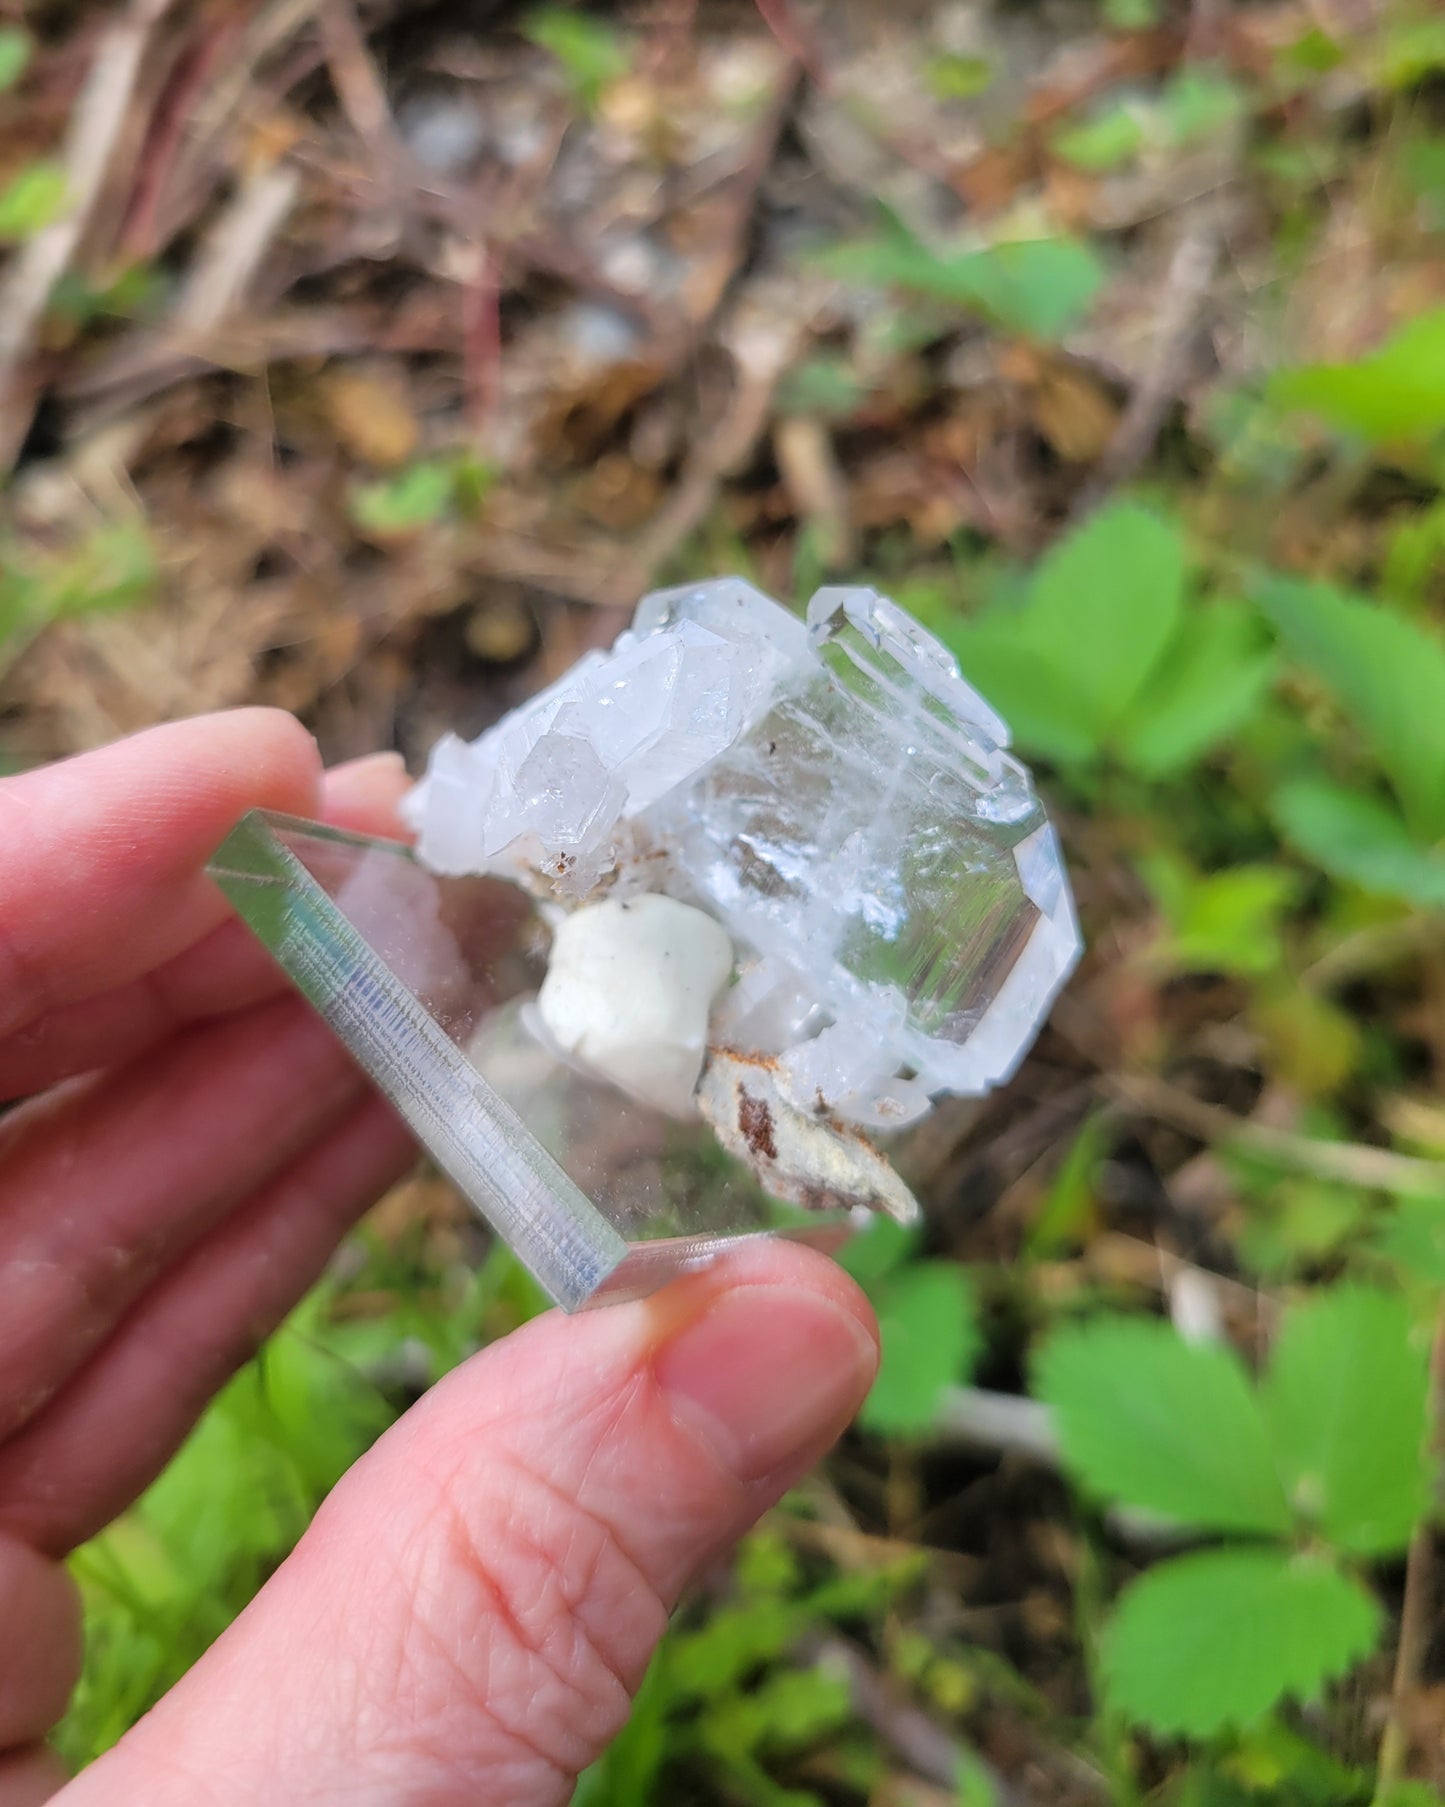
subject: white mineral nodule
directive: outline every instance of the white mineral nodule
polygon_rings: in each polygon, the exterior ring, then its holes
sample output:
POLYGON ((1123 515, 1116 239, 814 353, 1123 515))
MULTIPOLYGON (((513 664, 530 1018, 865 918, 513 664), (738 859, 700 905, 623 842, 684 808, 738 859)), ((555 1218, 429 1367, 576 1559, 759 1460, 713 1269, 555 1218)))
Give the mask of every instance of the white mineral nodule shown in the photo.
POLYGON ((542 1025, 560 1049, 628 1094, 673 1116, 689 1116, 706 1052, 709 1017, 715 999, 733 969, 733 950, 727 934, 710 915, 669 897, 651 893, 584 906, 562 920, 555 932, 548 969, 536 1002, 542 1025))
MULTIPOLYGON (((497 873, 576 913, 562 919, 552 974, 574 964, 569 946, 628 898, 652 912, 669 901, 691 907, 737 955, 737 980, 713 1005, 706 1039, 732 1057, 766 1059, 787 1108, 842 1126, 839 1133, 907 1124, 942 1093, 979 1094, 1009 1076, 1079 955, 1079 937, 1060 849, 1025 768, 1007 752, 1007 726, 966 681, 949 652, 890 600, 864 587, 819 590, 802 619, 740 579, 720 579, 646 596, 610 652, 592 654, 473 743, 444 738, 407 806, 423 862, 444 873, 497 873)), ((662 940, 641 936, 616 950, 614 979, 556 981, 575 994, 558 1029, 554 978, 543 1019, 560 1044, 637 1095, 676 1099, 698 1072, 657 968, 662 940)), ((695 999, 717 984, 700 935, 678 959, 699 962, 695 999)))

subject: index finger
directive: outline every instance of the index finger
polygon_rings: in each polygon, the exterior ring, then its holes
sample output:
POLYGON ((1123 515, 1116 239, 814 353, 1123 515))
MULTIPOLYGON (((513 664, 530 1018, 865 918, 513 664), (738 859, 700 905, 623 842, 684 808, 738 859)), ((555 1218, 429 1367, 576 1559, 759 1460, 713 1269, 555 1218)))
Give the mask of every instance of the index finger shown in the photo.
POLYGON ((192 945, 227 916, 230 907, 201 869, 217 844, 245 811, 255 806, 313 816, 320 802, 321 760, 314 741, 294 718, 277 710, 248 708, 157 727, 100 750, 0 781, 0 840, 7 852, 0 870, 0 1036, 11 1034, 47 1011, 128 982, 192 945))

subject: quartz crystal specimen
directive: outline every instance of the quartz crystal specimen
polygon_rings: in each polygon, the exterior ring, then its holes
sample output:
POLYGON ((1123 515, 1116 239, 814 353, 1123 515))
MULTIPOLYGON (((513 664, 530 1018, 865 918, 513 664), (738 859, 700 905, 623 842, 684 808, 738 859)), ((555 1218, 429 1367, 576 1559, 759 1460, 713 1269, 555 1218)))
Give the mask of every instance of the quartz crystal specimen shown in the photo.
MULTIPOLYGON (((859 1132, 895 1128, 920 1117, 940 1093, 980 1094, 1012 1073, 1081 948, 1060 848, 1024 767, 1007 752, 1007 726, 963 678, 952 656, 893 602, 864 587, 820 589, 803 620, 740 579, 721 579, 648 595, 610 652, 595 652, 472 744, 444 738, 407 806, 421 860, 439 872, 499 874, 527 886, 557 922, 581 907, 658 893, 703 912, 724 930, 738 965, 709 1016, 711 1059, 696 1100, 728 1145, 745 1147, 770 1190, 806 1202, 820 1158, 810 1131, 823 1125, 848 1159, 878 1160, 859 1132)), ((902 1211, 868 1182, 819 1182, 830 1197, 860 1197, 902 1211)), ((600 1058, 596 1070, 628 1090, 627 1076, 600 1058)))

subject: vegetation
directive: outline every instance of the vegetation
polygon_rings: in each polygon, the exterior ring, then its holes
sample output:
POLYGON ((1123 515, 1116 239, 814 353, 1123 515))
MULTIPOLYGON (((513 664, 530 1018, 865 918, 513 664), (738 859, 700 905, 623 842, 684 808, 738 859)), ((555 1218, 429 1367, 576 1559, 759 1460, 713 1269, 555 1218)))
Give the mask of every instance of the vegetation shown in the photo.
MULTIPOLYGON (((414 757, 443 724, 475 725, 596 637, 651 582, 733 567, 795 597, 830 576, 866 573, 938 632, 1012 726, 1061 823, 1090 952, 1032 1059, 996 1098, 947 1104, 898 1155, 931 1209, 921 1238, 879 1222, 844 1254, 884 1324, 884 1373, 857 1430, 677 1619, 626 1734, 581 1786, 586 1805, 1161 1801, 1182 1807, 1433 1802, 1442 1787, 1439 1411, 1445 1331, 1445 323, 1437 233, 1445 219, 1445 31, 1428 5, 1105 5, 896 11, 768 3, 677 20, 552 5, 487 25, 535 161, 504 148, 498 94, 438 18, 369 12, 363 52, 396 111, 384 132, 348 111, 348 72, 257 43, 245 80, 291 81, 286 110, 186 161, 153 119, 126 209, 92 226, 0 380, 30 437, 11 449, 0 593, 8 756, 50 754, 166 713, 257 697, 301 710, 337 757, 398 737, 414 757), (196 272, 261 173, 307 176, 220 302, 196 272), (503 198, 466 223, 479 170, 503 198)), ((542 1305, 526 1277, 426 1178, 395 1194, 136 1508, 75 1559, 90 1611, 90 1663, 62 1742, 76 1762, 105 1747, 197 1655, 287 1552, 330 1483, 422 1386, 542 1305)), ((0 81, 36 106, 2 141, 0 227, 13 261, 86 202, 62 147, 70 11, 0 33, 0 81)), ((208 13, 165 82, 207 82, 208 13)))

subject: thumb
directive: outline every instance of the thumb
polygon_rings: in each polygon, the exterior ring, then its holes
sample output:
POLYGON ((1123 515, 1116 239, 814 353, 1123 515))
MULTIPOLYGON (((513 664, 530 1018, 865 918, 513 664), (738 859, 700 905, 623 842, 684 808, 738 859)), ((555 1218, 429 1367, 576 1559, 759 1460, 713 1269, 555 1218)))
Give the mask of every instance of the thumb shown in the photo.
POLYGON ((436 1807, 483 1801, 518 1807, 566 1802, 576 1776, 619 1731, 678 1593, 706 1561, 738 1536, 838 1437, 871 1382, 877 1359, 872 1313, 852 1281, 823 1257, 792 1244, 758 1243, 646 1300, 569 1318, 552 1313, 473 1359, 437 1386, 338 1486, 289 1560, 219 1643, 129 1736, 63 1793, 64 1807, 259 1802, 436 1807))

